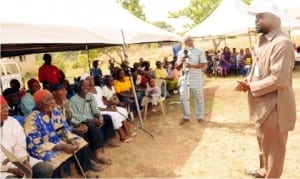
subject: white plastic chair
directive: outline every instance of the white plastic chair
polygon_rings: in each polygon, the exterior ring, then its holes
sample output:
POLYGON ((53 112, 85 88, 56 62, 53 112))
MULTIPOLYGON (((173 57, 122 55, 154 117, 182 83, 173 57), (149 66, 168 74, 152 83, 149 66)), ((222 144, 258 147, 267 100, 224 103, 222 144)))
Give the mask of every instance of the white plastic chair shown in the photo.
MULTIPOLYGON (((164 102, 166 98, 167 92, 167 85, 166 80, 160 79, 155 79, 155 84, 160 87, 161 87, 162 95, 159 100, 158 102, 161 108, 162 114, 163 112, 163 117, 165 117, 165 113, 164 102)), ((148 105, 150 101, 149 99, 147 102, 146 100, 146 103, 144 107, 144 121, 146 120, 147 116, 148 105)))

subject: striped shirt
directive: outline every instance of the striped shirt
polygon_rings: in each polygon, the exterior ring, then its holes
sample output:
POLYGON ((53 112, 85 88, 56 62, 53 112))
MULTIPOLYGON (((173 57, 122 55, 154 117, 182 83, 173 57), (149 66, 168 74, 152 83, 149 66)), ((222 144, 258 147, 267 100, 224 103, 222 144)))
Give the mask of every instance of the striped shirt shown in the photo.
POLYGON ((97 107, 96 102, 94 96, 90 93, 88 93, 85 98, 78 96, 78 94, 74 95, 70 100, 70 108, 72 109, 73 113, 73 117, 71 122, 75 124, 78 124, 89 119, 93 119, 97 113, 100 114, 100 112, 98 108, 97 107))
MULTIPOLYGON (((197 88, 202 87, 204 82, 203 78, 202 69, 190 68, 188 73, 189 77, 187 79, 187 77, 184 73, 184 76, 180 79, 185 83, 187 83, 188 82, 191 88, 197 88)), ((207 63, 207 60, 203 51, 197 48, 192 48, 194 49, 188 50, 188 57, 189 57, 187 62, 190 64, 195 65, 203 63, 207 63)), ((184 60, 185 55, 183 50, 182 49, 179 53, 179 60, 178 58, 179 63, 182 63, 183 58, 184 60)))

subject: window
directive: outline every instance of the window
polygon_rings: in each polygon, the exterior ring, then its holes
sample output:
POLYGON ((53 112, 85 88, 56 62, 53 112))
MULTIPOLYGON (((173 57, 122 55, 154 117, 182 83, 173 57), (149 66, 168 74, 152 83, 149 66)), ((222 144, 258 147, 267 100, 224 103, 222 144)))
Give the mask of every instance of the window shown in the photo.
POLYGON ((19 72, 18 68, 16 64, 5 64, 6 68, 7 74, 18 74, 19 72))

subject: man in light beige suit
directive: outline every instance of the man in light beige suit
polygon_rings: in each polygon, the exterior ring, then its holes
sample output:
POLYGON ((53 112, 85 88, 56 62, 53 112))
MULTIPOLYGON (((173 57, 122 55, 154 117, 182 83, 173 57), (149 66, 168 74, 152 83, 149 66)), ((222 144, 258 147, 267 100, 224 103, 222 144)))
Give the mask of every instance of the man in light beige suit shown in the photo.
POLYGON ((251 71, 245 81, 239 82, 236 88, 237 91, 248 91, 248 97, 250 118, 254 123, 257 129, 257 135, 260 151, 261 165, 259 169, 249 173, 257 177, 276 178, 280 177, 282 173, 286 149, 286 144, 288 136, 288 132, 294 129, 296 118, 296 109, 294 93, 292 87, 292 74, 295 56, 292 43, 286 35, 280 30, 281 22, 281 12, 277 7, 266 1, 260 1, 262 2, 251 4, 248 11, 256 16, 256 31, 263 34, 259 37, 259 42, 253 53, 253 63, 251 71))

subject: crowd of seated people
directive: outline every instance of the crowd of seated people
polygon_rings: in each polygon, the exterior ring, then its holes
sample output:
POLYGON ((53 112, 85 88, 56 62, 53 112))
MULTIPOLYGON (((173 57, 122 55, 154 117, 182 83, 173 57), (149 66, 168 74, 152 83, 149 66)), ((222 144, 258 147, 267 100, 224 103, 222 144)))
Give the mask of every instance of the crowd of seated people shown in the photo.
MULTIPOLYGON (((106 166, 111 164, 112 160, 105 157, 103 151, 104 147, 117 147, 133 140, 136 133, 130 129, 129 121, 133 120, 138 109, 144 110, 145 102, 150 103, 150 108, 155 113, 160 96, 172 96, 179 89, 177 84, 182 73, 180 68, 176 68, 176 56, 170 62, 166 56, 160 61, 156 61, 154 70, 152 70, 150 62, 140 58, 138 62, 134 63, 132 68, 126 61, 116 66, 111 60, 110 69, 111 74, 104 75, 96 59, 93 63, 93 67, 90 71, 90 74, 84 74, 77 78, 74 84, 65 79, 62 71, 50 63, 52 59, 51 54, 44 54, 44 63, 39 71, 38 79, 33 78, 27 81, 28 91, 19 89, 18 85, 14 80, 11 88, 4 90, 3 95, 7 102, 10 117, 17 119, 24 128, 28 151, 31 156, 40 160, 49 162, 53 168, 53 172, 54 176, 61 177, 61 170, 65 171, 67 167, 70 163, 74 163, 79 174, 90 176, 98 176, 92 172, 102 171, 106 166), (156 82, 161 80, 166 81, 167 94, 161 94, 166 91, 161 89, 161 86, 157 86, 156 82), (79 163, 75 161, 74 154, 79 159, 79 163), (134 94, 136 94, 138 105, 136 105, 134 94), (53 74, 50 79, 46 74, 53 74)), ((220 58, 220 62, 219 66, 223 66, 227 73, 233 68, 231 52, 226 47, 220 58)))
POLYGON ((252 61, 252 56, 250 48, 240 49, 237 53, 236 48, 232 48, 232 51, 231 49, 225 46, 222 52, 218 50, 213 54, 209 54, 208 50, 207 52, 206 50, 206 57, 208 61, 206 70, 205 72, 209 78, 212 74, 213 74, 224 77, 233 72, 243 76, 245 76, 250 72, 252 61))
MULTIPOLYGON (((11 80, 11 88, 5 89, 3 93, 3 98, 7 103, 8 114, 12 120, 16 121, 23 128, 26 140, 26 147, 29 155, 34 158, 48 163, 51 169, 51 176, 59 178, 63 176, 64 173, 70 175, 70 163, 74 164, 77 172, 84 177, 99 177, 99 172, 112 163, 111 159, 105 157, 103 151, 104 147, 117 147, 133 140, 136 133, 130 129, 129 120, 133 118, 138 108, 142 109, 145 101, 149 101, 153 106, 152 111, 154 111, 161 94, 160 86, 156 86, 154 78, 166 80, 168 92, 172 95, 174 90, 177 90, 177 81, 181 74, 181 70, 175 68, 176 57, 170 63, 167 58, 164 58, 164 68, 161 61, 157 61, 155 70, 150 69, 150 62, 140 58, 140 62, 135 63, 131 69, 126 61, 120 64, 120 66, 110 65, 110 70, 111 74, 104 76, 97 60, 93 61, 93 67, 90 71, 90 74, 84 74, 76 79, 76 83, 72 84, 64 78, 63 72, 57 67, 51 63, 53 57, 49 54, 45 54, 43 58, 45 62, 40 68, 38 72, 38 78, 32 78, 27 81, 27 91, 20 89, 20 85, 17 80, 11 80), (134 89, 138 99, 138 106, 136 106, 134 96, 134 89), (115 138, 119 138, 119 143, 115 138)), ((44 175, 49 177, 49 173, 44 175)), ((42 173, 38 176, 43 177, 42 173)))

